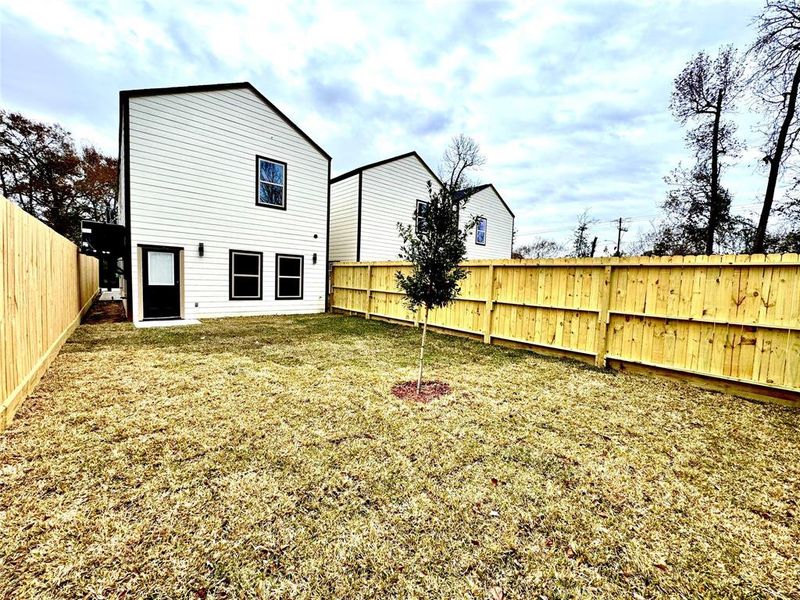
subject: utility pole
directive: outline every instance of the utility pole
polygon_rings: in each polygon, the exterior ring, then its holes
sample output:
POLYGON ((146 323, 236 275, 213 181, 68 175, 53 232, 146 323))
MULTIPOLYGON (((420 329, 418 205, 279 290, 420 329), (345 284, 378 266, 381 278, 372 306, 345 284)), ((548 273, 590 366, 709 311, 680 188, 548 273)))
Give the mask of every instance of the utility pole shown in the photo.
POLYGON ((628 228, 623 228, 623 218, 621 217, 616 221, 618 233, 616 248, 614 256, 621 257, 621 241, 622 233, 628 231, 628 228))

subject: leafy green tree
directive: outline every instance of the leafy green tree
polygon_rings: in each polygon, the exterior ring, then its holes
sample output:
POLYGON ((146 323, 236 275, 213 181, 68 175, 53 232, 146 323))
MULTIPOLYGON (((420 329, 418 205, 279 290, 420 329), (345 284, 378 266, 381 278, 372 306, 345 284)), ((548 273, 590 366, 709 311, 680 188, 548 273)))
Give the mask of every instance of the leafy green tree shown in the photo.
POLYGON ((400 257, 412 264, 410 274, 396 273, 397 284, 405 294, 406 303, 412 312, 424 308, 423 326, 420 349, 417 394, 421 389, 427 328, 430 310, 447 306, 456 298, 460 291, 460 283, 467 275, 467 271, 459 265, 466 257, 466 240, 469 233, 475 226, 478 217, 471 219, 463 228, 459 227, 459 213, 465 208, 470 196, 469 190, 459 189, 458 182, 454 185, 447 181, 440 190, 435 190, 429 180, 428 185, 429 203, 418 203, 423 214, 415 214, 415 225, 398 224, 402 245, 400 257))

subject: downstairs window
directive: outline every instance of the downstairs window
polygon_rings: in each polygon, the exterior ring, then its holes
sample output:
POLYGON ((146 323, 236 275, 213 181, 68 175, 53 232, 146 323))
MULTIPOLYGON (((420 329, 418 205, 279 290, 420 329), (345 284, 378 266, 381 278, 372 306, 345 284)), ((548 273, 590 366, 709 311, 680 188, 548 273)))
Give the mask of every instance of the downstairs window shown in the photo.
POLYGON ((276 257, 276 299, 303 299, 303 282, 304 260, 303 256, 278 254, 276 257))
POLYGON ((229 299, 234 300, 262 300, 262 253, 236 250, 230 250, 229 257, 230 264, 229 299))

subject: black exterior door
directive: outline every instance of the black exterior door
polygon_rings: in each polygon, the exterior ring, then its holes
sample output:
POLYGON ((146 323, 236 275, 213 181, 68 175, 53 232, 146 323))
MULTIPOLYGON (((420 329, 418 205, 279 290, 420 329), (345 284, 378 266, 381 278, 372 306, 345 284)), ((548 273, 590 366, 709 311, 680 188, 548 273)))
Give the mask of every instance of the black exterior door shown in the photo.
POLYGON ((180 295, 179 258, 180 248, 162 247, 142 247, 143 301, 143 319, 173 319, 180 318, 180 295))

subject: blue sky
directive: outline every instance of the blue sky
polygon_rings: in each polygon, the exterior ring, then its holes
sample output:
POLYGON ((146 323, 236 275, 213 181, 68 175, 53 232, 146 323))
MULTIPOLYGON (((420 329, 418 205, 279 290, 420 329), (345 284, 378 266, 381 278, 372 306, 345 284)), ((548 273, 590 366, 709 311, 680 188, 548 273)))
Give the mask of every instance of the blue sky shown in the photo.
MULTIPOLYGON (((658 215, 665 192, 663 176, 680 161, 692 161, 683 143, 683 131, 667 111, 673 79, 692 55, 702 49, 714 52, 724 42, 746 47, 753 33, 748 24, 761 7, 761 1, 686 1, 369 2, 185 2, 0 0, 0 105, 40 119, 62 123, 80 142, 93 143, 116 156, 119 89, 250 80, 333 156, 333 174, 415 148, 434 168, 450 136, 463 132, 479 141, 488 161, 477 177, 494 183, 516 214, 521 244, 538 234, 564 240, 582 210, 605 223, 597 227, 601 248, 614 242, 612 218, 631 218, 629 239, 658 215)), ((725 180, 740 211, 756 210, 765 180, 757 165, 761 155, 746 101, 737 116, 741 135, 751 146, 725 180)))

